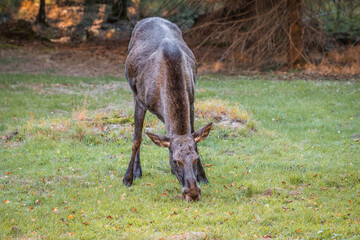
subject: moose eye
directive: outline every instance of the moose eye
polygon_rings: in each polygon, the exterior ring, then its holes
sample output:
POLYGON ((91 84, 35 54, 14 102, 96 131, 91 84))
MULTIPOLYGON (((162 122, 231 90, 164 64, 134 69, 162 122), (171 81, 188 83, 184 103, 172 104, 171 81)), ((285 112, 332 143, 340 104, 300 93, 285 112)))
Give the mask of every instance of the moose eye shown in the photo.
POLYGON ((181 160, 174 160, 176 166, 178 167, 183 165, 183 161, 181 160))

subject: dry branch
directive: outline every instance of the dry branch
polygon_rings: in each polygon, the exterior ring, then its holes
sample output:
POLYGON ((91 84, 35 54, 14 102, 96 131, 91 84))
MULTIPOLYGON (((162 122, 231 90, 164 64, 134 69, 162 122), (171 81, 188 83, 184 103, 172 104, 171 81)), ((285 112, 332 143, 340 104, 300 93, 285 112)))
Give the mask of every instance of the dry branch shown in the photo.
POLYGON ((326 35, 320 26, 315 11, 306 7, 312 4, 323 5, 322 0, 313 1, 309 4, 306 0, 270 0, 266 1, 258 0, 231 0, 221 1, 207 0, 209 12, 205 13, 185 35, 191 36, 196 43, 196 49, 206 47, 207 49, 201 60, 207 58, 207 54, 211 53, 215 49, 220 47, 225 50, 218 56, 218 60, 227 64, 232 69, 236 68, 249 69, 260 69, 267 68, 278 69, 284 67, 297 67, 305 63, 309 64, 314 62, 309 56, 309 52, 318 51, 323 52, 326 39, 326 35))

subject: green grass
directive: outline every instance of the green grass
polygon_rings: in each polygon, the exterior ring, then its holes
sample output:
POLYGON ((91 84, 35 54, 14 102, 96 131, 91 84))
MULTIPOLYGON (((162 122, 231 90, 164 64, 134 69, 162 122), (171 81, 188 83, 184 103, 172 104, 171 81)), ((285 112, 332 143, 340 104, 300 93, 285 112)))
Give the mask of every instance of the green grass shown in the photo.
MULTIPOLYGON (((99 78, 85 78, 0 74, 0 135, 4 137, 0 141, 0 238, 36 238, 56 239, 60 238, 89 239, 95 238, 110 239, 158 239, 191 232, 205 232, 208 239, 257 239, 269 234, 272 238, 287 239, 299 238, 310 239, 360 239, 359 219, 360 215, 360 146, 358 141, 360 131, 360 84, 352 82, 308 81, 273 81, 209 75, 200 77, 197 86, 196 102, 205 102, 217 99, 246 111, 249 116, 243 128, 233 129, 225 125, 216 124, 209 137, 199 145, 200 154, 210 183, 202 186, 202 201, 195 203, 187 203, 177 197, 181 193, 179 184, 170 172, 167 150, 156 146, 145 136, 142 148, 143 177, 128 188, 123 186, 122 177, 126 169, 131 150, 132 122, 132 95, 125 80, 111 77, 99 78)), ((146 124, 157 131, 164 131, 162 124, 158 124, 155 117, 148 113, 146 124)), ((200 118, 196 120, 196 127, 204 125, 210 118, 200 118)))

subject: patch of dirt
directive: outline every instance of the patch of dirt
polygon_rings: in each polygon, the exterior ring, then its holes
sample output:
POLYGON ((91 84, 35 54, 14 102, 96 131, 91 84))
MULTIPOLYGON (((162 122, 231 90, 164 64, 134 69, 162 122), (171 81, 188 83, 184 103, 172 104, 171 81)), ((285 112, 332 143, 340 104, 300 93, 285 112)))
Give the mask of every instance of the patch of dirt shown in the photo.
POLYGON ((23 83, 10 85, 11 89, 23 88, 27 88, 32 90, 38 94, 42 95, 63 94, 69 94, 82 95, 87 94, 92 95, 101 94, 110 91, 114 91, 120 88, 130 92, 130 88, 126 82, 110 82, 112 83, 102 85, 98 84, 94 84, 80 83, 78 87, 70 84, 52 84, 48 85, 44 84, 27 84, 23 83))
MULTIPOLYGON (((107 76, 124 77, 125 60, 127 56, 128 37, 121 41, 108 40, 100 41, 87 41, 79 43, 72 43, 50 42, 37 40, 33 41, 18 41, 14 39, 7 41, 0 41, 0 72, 5 73, 47 74, 63 76, 85 76, 98 77, 107 76)), ((224 70, 220 64, 216 63, 214 59, 209 58, 200 63, 201 50, 194 51, 198 61, 198 74, 211 73, 220 73, 224 70)))
POLYGON ((9 42, 1 44, 7 48, 2 48, 0 42, 0 72, 5 73, 51 74, 52 75, 75 76, 91 76, 96 77, 109 75, 119 77, 124 77, 124 71, 127 45, 127 41, 123 42, 106 41, 101 43, 93 42, 88 42, 77 44, 58 44, 40 41, 22 43, 20 47, 14 43, 14 48, 9 47, 9 42))

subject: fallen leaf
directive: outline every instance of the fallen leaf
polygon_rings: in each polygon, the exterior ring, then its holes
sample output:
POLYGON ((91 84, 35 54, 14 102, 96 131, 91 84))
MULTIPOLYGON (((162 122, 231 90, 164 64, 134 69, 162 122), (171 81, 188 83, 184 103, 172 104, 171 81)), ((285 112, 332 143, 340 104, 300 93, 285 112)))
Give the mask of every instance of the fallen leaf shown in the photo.
POLYGON ((301 233, 301 230, 299 229, 295 230, 299 233, 301 233))
POLYGON ((204 166, 209 167, 213 166, 211 165, 213 164, 207 164, 204 166))
POLYGON ((73 219, 75 217, 73 215, 69 215, 68 217, 69 219, 73 219))
POLYGON ((9 200, 5 200, 5 204, 7 204, 11 202, 9 200))
POLYGON ((88 225, 88 222, 83 222, 84 225, 88 225))
POLYGON ((138 210, 135 208, 133 208, 132 211, 134 213, 138 210))
POLYGON ((56 213, 58 213, 58 209, 57 208, 53 208, 53 212, 56 213))
POLYGON ((114 218, 110 215, 109 215, 105 218, 109 219, 113 219, 114 218))

